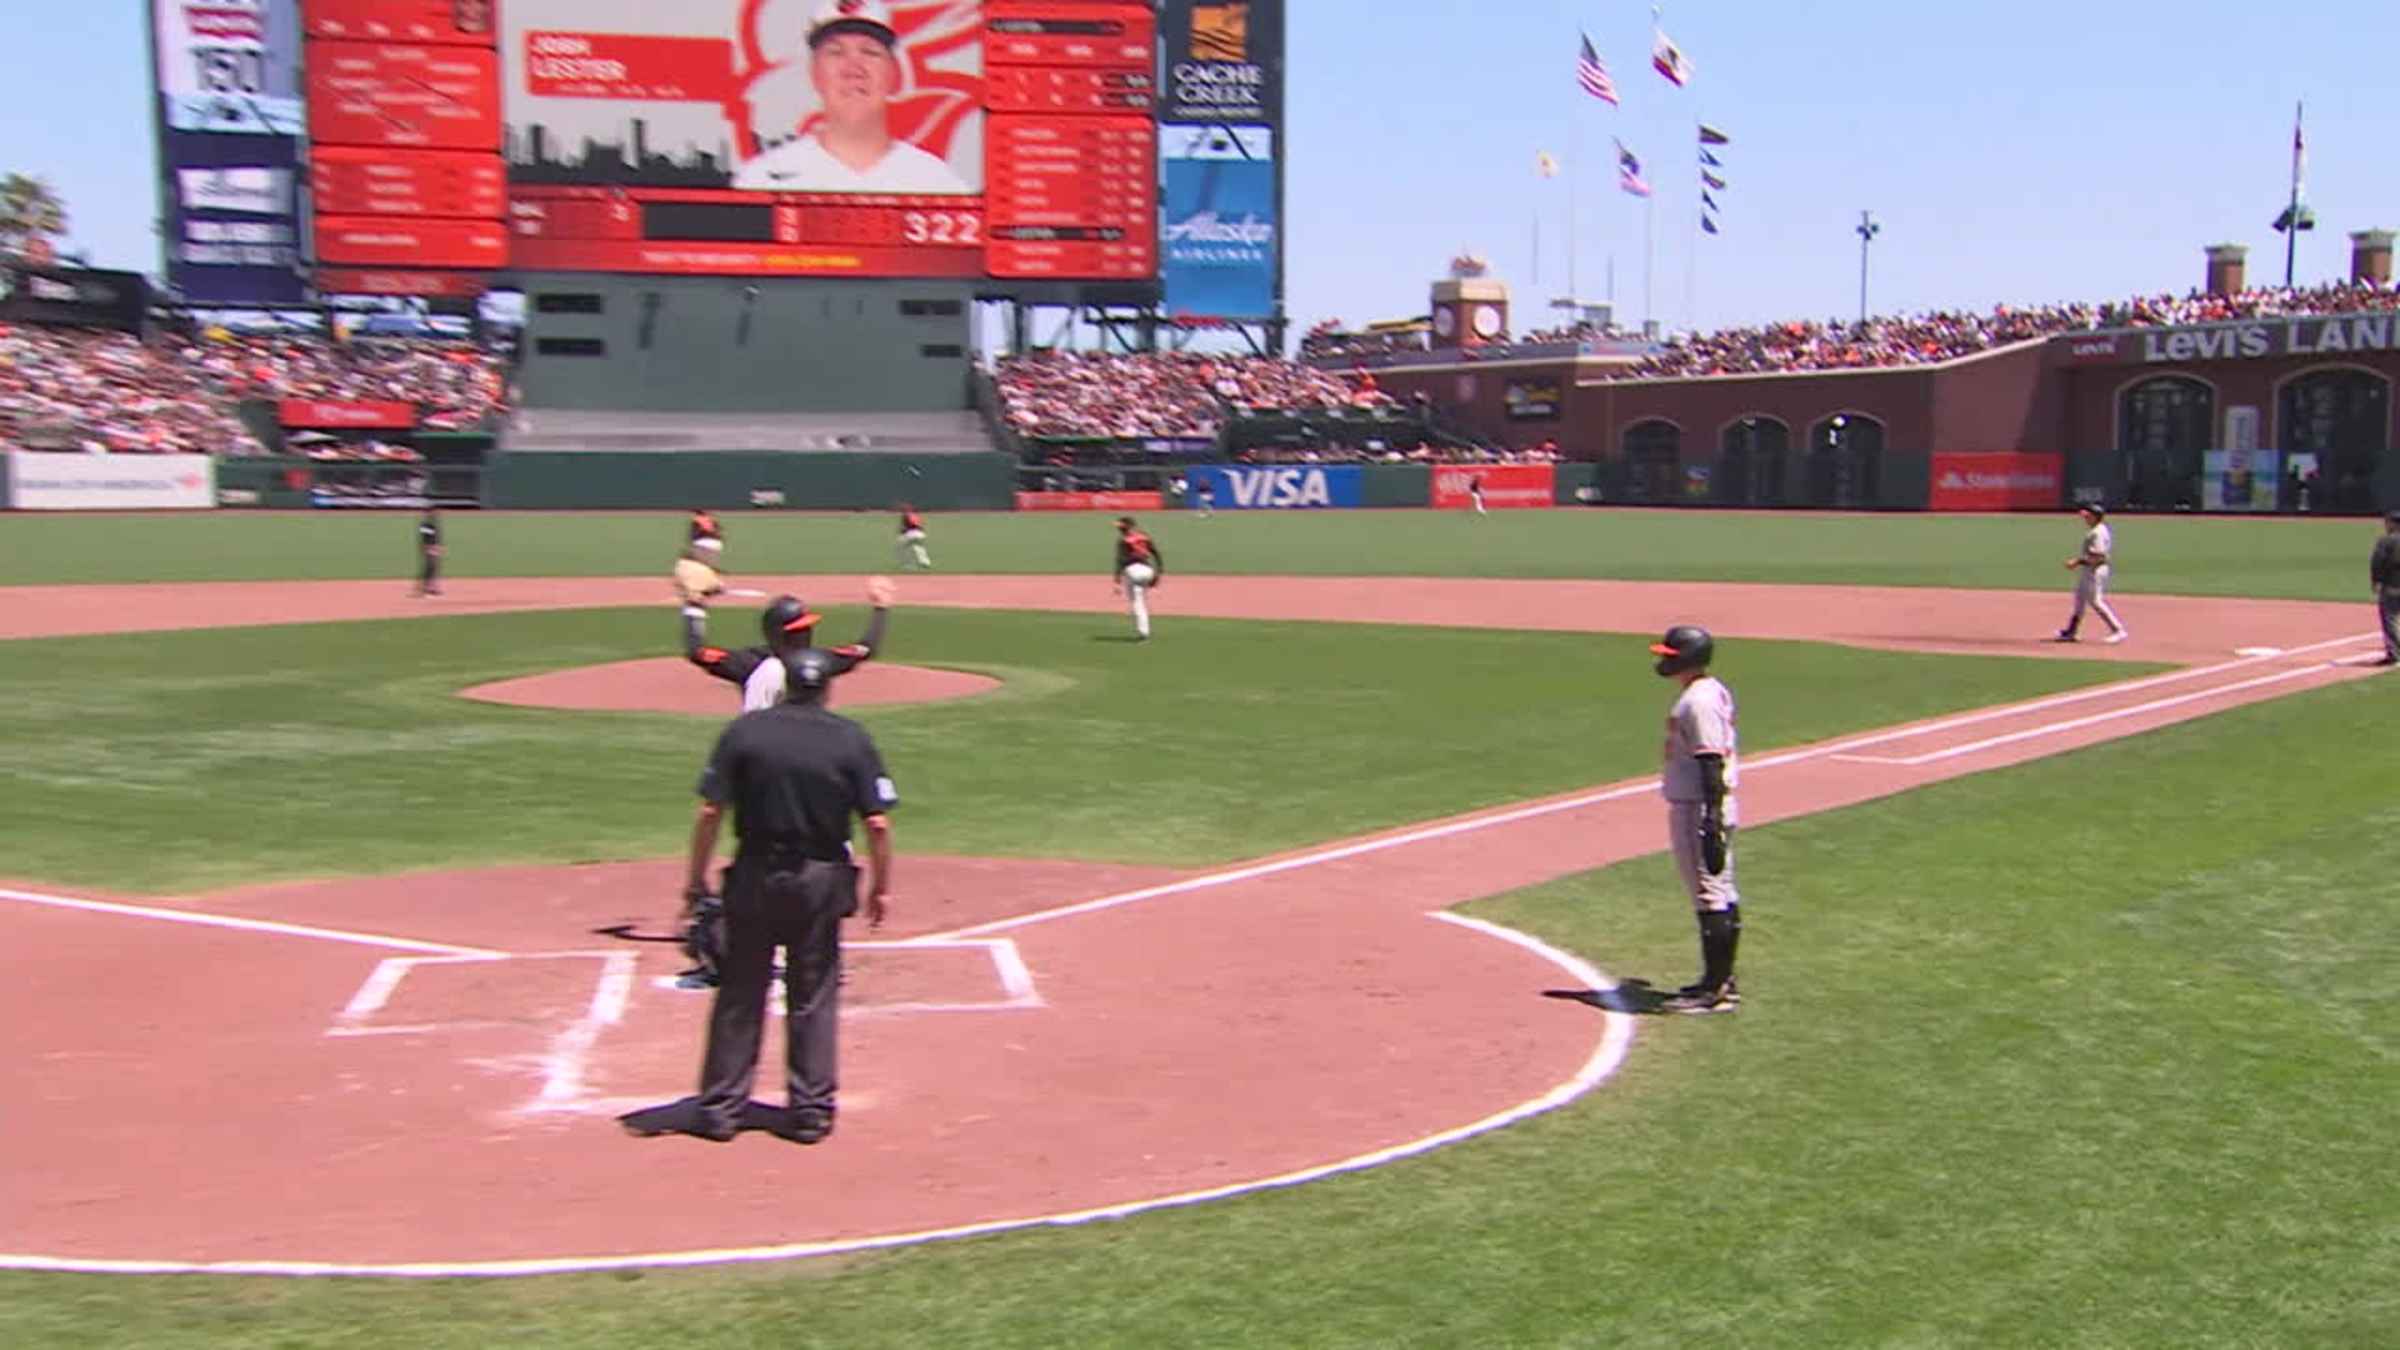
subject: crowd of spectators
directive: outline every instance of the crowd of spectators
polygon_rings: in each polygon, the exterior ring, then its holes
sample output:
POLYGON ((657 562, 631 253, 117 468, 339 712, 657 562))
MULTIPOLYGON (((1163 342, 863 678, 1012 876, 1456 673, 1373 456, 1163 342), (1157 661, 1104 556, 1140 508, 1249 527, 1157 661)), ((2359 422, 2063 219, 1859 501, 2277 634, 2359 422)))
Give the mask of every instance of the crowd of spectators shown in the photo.
POLYGON ((1564 459, 1554 439, 1519 449, 1483 445, 1465 446, 1438 446, 1422 440, 1409 449, 1391 445, 1262 446, 1241 451, 1232 458, 1242 464, 1459 464, 1551 464, 1564 459))
POLYGON ((2095 326, 2102 328, 2185 325, 2273 317, 2308 317, 2359 312, 2400 310, 2400 290, 2361 283, 2337 283, 2305 288, 2257 288, 2226 295, 2199 293, 2144 297, 2101 307, 2095 326))
POLYGON ((0 325, 0 446, 130 453, 260 453, 263 449, 235 415, 222 387, 181 355, 177 343, 147 343, 130 334, 85 329, 0 325))
POLYGON ((2227 294, 2158 295, 2102 305, 2070 303, 2028 307, 1999 306, 1987 312, 1949 311, 1852 321, 1796 321, 1673 338, 1660 350, 1611 372, 1613 378, 1631 380, 1688 376, 1894 367, 1947 361, 2014 343, 2098 329, 2199 324, 2217 321, 2400 309, 2400 292, 2367 284, 2342 283, 2309 288, 2262 288, 2227 294))
POLYGON ((1006 358, 997 365, 996 380, 1007 422, 1029 436, 1213 439, 1228 419, 1263 412, 1319 412, 1340 409, 1389 410, 1397 405, 1367 377, 1341 374, 1274 358, 1178 353, 1115 354, 1044 351, 1006 358))
POLYGON ((238 335, 220 329, 143 338, 115 331, 0 324, 0 444, 95 452, 253 454, 267 452, 234 412, 241 399, 407 403, 415 406, 420 426, 471 427, 504 408, 509 394, 499 357, 465 342, 238 335))

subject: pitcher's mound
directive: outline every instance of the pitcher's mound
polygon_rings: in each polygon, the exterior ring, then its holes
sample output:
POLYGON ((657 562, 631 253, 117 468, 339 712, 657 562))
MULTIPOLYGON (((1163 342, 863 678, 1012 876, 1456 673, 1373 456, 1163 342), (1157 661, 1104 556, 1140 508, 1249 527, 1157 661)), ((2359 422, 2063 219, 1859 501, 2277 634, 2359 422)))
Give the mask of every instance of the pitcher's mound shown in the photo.
MULTIPOLYGON (((679 658, 665 657, 609 663, 484 684, 460 691, 463 698, 520 706, 581 710, 660 712, 728 718, 740 711, 739 690, 679 658)), ((999 680, 976 674, 871 661, 835 681, 830 702, 835 709, 868 705, 926 702, 966 697, 999 688, 999 680)))

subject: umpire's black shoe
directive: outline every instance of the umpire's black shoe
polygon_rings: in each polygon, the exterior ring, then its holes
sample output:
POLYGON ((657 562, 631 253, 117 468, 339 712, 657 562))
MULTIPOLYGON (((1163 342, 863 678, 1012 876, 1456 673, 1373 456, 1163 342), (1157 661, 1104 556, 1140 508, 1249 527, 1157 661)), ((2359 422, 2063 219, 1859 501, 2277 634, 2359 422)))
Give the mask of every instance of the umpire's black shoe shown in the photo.
POLYGON ((817 1110, 799 1110, 783 1113, 780 1119, 768 1126, 769 1132, 792 1143, 803 1145, 814 1145, 829 1137, 834 1127, 834 1113, 817 1110))
POLYGON ((700 1110, 697 1098, 683 1098, 676 1101, 627 1113, 618 1117, 621 1128, 632 1137, 648 1138, 679 1134, 721 1143, 733 1140, 739 1131, 736 1126, 712 1120, 700 1110))

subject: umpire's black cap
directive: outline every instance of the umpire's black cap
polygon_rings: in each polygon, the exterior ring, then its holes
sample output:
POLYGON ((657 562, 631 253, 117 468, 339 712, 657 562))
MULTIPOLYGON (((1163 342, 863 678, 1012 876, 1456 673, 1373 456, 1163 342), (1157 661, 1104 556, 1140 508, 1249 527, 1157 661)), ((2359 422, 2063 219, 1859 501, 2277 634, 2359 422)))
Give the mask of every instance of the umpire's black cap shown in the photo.
POLYGON ((836 672, 835 658, 832 653, 810 646, 785 653, 780 658, 785 674, 785 702, 814 702, 822 699, 836 672))

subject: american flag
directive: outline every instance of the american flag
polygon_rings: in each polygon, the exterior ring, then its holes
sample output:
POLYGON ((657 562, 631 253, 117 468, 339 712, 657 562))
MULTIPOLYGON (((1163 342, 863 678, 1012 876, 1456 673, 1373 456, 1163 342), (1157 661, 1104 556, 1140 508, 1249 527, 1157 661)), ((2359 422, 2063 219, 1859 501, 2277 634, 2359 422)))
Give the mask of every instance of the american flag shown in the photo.
POLYGON ((1621 189, 1629 194, 1641 197, 1649 197, 1653 190, 1643 177, 1640 160, 1620 142, 1616 142, 1619 170, 1619 181, 1621 189))
POLYGON ((1578 83, 1585 92, 1614 106, 1619 104, 1619 97, 1606 68, 1587 35, 1581 38, 1581 48, 1576 70, 1578 83))

